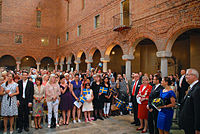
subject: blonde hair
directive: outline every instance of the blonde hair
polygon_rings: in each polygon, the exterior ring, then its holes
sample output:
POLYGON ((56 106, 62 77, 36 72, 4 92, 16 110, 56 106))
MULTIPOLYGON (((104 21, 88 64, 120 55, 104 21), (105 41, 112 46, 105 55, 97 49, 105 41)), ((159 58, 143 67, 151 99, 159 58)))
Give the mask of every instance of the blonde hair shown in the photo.
POLYGON ((149 80, 150 79, 146 76, 143 76, 142 78, 142 82, 143 84, 143 80, 146 79, 148 82, 149 80))
POLYGON ((52 78, 56 76, 55 74, 51 74, 49 79, 48 83, 52 83, 52 78))

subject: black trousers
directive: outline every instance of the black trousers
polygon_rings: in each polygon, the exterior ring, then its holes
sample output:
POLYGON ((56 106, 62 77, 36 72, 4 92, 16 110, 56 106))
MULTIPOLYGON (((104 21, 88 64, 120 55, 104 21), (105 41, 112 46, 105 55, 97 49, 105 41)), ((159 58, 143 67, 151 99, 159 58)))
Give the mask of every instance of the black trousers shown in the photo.
POLYGON ((184 130, 185 134, 195 134, 195 130, 191 128, 184 128, 184 130))
POLYGON ((158 112, 155 108, 152 112, 148 112, 148 119, 149 133, 152 134, 159 134, 159 132, 157 126, 157 122, 158 112))
POLYGON ((18 110, 18 121, 19 125, 18 123, 19 129, 28 128, 29 126, 29 113, 28 100, 26 99, 22 99, 20 102, 20 104, 18 110))
POLYGON ((140 123, 138 117, 138 102, 137 104, 136 96, 132 96, 131 98, 133 106, 134 117, 134 121, 137 123, 135 124, 139 124, 140 123))

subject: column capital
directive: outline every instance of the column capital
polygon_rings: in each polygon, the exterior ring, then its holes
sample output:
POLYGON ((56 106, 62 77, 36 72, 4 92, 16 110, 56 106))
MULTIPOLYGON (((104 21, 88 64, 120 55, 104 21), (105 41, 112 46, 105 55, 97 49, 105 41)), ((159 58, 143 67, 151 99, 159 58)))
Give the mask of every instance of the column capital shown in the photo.
POLYGON ((156 51, 156 56, 160 58, 167 58, 172 56, 172 52, 168 51, 158 51, 157 53, 156 51))
POLYGON ((21 61, 16 61, 16 64, 21 64, 21 61))
POLYGON ((36 65, 40 65, 41 63, 40 62, 36 62, 36 65))
POLYGON ((60 65, 64 65, 64 64, 63 60, 61 63, 60 61, 60 65))
POLYGON ((86 58, 85 63, 92 63, 94 61, 91 59, 87 59, 86 58))
POLYGON ((134 58, 134 56, 132 55, 123 55, 122 58, 124 60, 133 60, 134 58))
POLYGON ((72 63, 68 61, 69 62, 66 62, 67 65, 72 63))
POLYGON ((58 65, 58 62, 53 63, 56 65, 58 65))
POLYGON ((80 64, 82 62, 79 60, 74 61, 75 64, 80 64))
POLYGON ((108 57, 104 58, 100 58, 100 61, 104 63, 107 62, 105 63, 110 62, 110 58, 108 57))

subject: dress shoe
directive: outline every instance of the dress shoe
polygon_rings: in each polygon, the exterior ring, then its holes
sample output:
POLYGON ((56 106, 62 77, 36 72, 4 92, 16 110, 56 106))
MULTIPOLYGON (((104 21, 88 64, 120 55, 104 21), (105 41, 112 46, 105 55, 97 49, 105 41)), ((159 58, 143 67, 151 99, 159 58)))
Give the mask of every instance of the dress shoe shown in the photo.
POLYGON ((147 129, 145 132, 143 129, 141 133, 147 133, 147 129))
POLYGON ((135 130, 140 131, 141 131, 145 128, 138 128, 135 130))
POLYGON ((135 120, 134 122, 131 122, 131 124, 136 124, 135 120))
POLYGON ((96 121, 97 120, 96 116, 93 121, 96 121))
POLYGON ((100 120, 105 120, 101 117, 99 117, 100 120))
POLYGON ((22 131, 22 129, 18 129, 18 133, 21 133, 22 131))
POLYGON ((27 133, 29 130, 29 128, 24 128, 24 129, 27 133))
POLYGON ((135 126, 140 126, 140 124, 138 123, 136 123, 135 126))

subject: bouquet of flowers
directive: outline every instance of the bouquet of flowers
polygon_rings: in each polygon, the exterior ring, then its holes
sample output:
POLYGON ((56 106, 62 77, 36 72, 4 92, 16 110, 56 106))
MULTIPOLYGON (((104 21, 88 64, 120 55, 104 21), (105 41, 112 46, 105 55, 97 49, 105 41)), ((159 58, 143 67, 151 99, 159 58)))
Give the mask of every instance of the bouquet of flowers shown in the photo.
POLYGON ((164 100, 161 98, 155 98, 152 103, 153 106, 159 111, 161 110, 159 109, 157 108, 165 105, 165 104, 164 100))

